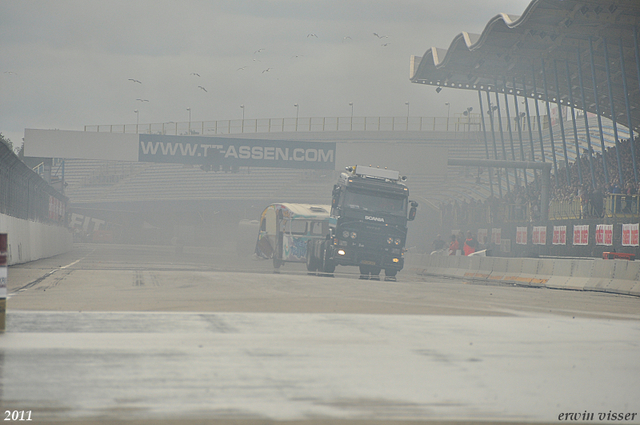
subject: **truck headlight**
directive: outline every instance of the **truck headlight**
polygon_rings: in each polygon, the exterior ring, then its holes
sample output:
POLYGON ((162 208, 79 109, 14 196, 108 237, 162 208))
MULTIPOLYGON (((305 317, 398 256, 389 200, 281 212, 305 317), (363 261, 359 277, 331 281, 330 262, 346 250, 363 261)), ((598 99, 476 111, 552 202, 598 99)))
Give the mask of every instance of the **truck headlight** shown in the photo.
POLYGON ((387 240, 387 243, 392 244, 393 244, 393 238, 389 237, 387 240))
POLYGON ((401 241, 401 240, 400 238, 396 238, 395 241, 395 245, 400 245, 401 241))
POLYGON ((348 239, 350 235, 349 231, 345 230, 342 234, 343 238, 348 239))
POLYGON ((399 261, 399 259, 398 258, 393 258, 392 260, 394 263, 398 263, 399 261))
POLYGON ((344 256, 346 253, 344 249, 338 249, 337 253, 339 254, 337 255, 344 256))
POLYGON ((357 233, 355 232, 351 232, 350 238, 351 237, 353 239, 355 239, 357 237, 357 233))

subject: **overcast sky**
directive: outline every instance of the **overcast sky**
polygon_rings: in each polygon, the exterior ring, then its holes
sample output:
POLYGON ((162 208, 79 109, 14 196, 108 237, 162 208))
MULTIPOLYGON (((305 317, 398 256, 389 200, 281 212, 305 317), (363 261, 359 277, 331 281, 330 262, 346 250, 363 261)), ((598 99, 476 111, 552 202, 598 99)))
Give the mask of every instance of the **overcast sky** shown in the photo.
POLYGON ((295 117, 298 103, 300 117, 350 116, 352 101, 355 116, 406 116, 408 103, 410 116, 446 116, 445 102, 451 102, 451 115, 477 103, 477 93, 446 89, 437 95, 433 87, 409 83, 410 55, 422 56, 429 47, 447 48, 454 37, 462 31, 480 33, 492 17, 502 12, 521 16, 531 0, 248 0, 115 1, 111 0, 28 1, 0 0, 0 132, 20 146, 25 128, 79 130, 90 124, 135 124, 138 109, 140 123, 188 122, 191 107, 192 121, 241 119, 244 104, 245 119, 295 117))

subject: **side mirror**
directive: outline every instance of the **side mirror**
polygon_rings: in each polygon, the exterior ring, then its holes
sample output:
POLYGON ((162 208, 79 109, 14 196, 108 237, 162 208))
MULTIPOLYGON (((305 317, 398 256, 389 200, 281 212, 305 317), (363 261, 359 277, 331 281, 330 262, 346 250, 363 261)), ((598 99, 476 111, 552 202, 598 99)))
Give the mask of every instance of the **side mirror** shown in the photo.
POLYGON ((413 221, 415 219, 417 211, 418 203, 414 201, 410 201, 410 203, 411 207, 409 211, 409 215, 408 219, 409 221, 413 221))

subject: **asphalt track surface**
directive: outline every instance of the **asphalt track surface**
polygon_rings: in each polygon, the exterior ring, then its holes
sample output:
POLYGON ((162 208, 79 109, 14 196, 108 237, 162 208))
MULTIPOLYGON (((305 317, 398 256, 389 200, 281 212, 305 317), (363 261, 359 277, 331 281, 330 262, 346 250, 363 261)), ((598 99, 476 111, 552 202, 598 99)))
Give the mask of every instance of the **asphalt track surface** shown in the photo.
POLYGON ((80 244, 67 254, 9 268, 6 333, 0 336, 0 403, 2 412, 31 411, 32 423, 223 424, 374 424, 559 423, 561 413, 594 413, 594 418, 583 423, 601 423, 599 413, 623 413, 626 423, 640 423, 640 300, 636 297, 421 278, 411 272, 411 260, 396 282, 360 280, 354 269, 338 268, 334 277, 307 275, 304 265, 288 264, 275 274, 270 262, 238 256, 222 249, 187 247, 182 255, 176 255, 170 247, 80 244))

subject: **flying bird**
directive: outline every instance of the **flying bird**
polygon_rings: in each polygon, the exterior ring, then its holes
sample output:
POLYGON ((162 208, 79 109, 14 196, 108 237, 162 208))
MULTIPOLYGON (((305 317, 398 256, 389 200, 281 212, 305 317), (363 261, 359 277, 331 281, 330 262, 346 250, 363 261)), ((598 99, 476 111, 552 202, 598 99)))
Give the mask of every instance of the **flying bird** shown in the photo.
POLYGON ((135 100, 142 102, 149 102, 149 100, 145 99, 138 98, 135 100))
POLYGON ((353 39, 349 36, 345 36, 344 38, 343 36, 342 42, 343 42, 348 39, 350 40, 353 39))
POLYGON ((266 49, 263 48, 261 48, 257 50, 253 53, 255 54, 259 53, 264 50, 266 49))
POLYGON ((10 71, 4 71, 5 74, 13 75, 17 75, 17 73, 10 71))
POLYGON ((200 77, 200 74, 193 72, 195 73, 192 73, 190 74, 198 77, 200 77))
POLYGON ((205 92, 207 92, 207 91, 204 87, 199 85, 198 88, 199 88, 205 92))
POLYGON ((387 35, 381 36, 378 34, 374 32, 373 35, 380 39, 384 38, 388 38, 388 36, 387 35))
POLYGON ((245 69, 247 67, 245 66, 238 68, 237 71, 240 71, 245 69))
POLYGON ((389 45, 389 43, 385 43, 380 46, 385 47, 389 45))
POLYGON ((268 68, 264 70, 263 69, 262 73, 268 72, 274 68, 268 68))
POLYGON ((307 35, 307 39, 309 37, 314 37, 318 38, 318 37, 315 33, 311 33, 307 35))
POLYGON ((142 82, 138 80, 130 78, 130 79, 127 80, 140 84, 142 84, 142 82))

